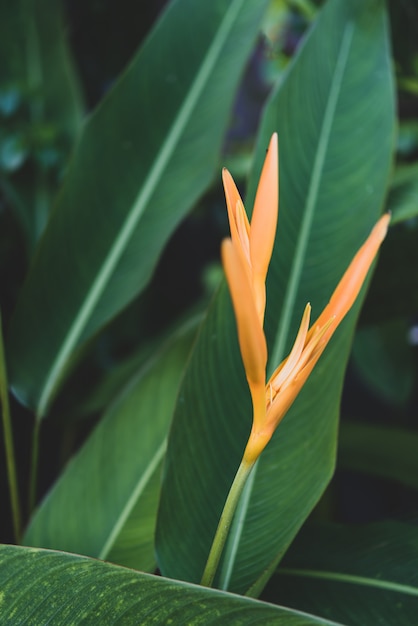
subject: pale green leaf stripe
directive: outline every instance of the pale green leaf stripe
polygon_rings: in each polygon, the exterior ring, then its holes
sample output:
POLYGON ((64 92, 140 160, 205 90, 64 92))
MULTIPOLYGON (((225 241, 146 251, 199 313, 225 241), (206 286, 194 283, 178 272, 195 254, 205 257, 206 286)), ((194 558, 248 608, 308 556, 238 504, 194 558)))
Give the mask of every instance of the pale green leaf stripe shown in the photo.
POLYGON ((319 579, 365 586, 377 588, 392 592, 403 593, 409 595, 418 596, 418 588, 386 580, 369 578, 361 576, 325 571, 292 569, 282 568, 276 573, 280 575, 319 579))
MULTIPOLYGON (((319 186, 334 117, 354 32, 354 24, 350 23, 345 27, 337 60, 326 107, 308 193, 304 215, 286 294, 284 301, 283 311, 278 324, 279 329, 270 360, 270 368, 273 372, 282 358, 291 320, 292 313, 305 257, 315 209, 319 186)), ((242 495, 242 499, 228 539, 221 576, 221 588, 227 590, 237 556, 242 532, 250 503, 253 485, 255 481, 258 465, 257 463, 252 472, 251 478, 242 495)))
POLYGON ((167 447, 167 440, 165 439, 152 457, 147 467, 142 474, 135 489, 133 489, 132 493, 125 505, 121 510, 119 515, 114 524, 112 529, 97 558, 103 560, 108 556, 130 515, 132 511, 163 458, 167 447))
POLYGON ((105 289, 152 195, 155 190, 185 128, 188 120, 202 93, 209 77, 220 57, 223 47, 227 40, 236 19, 245 0, 232 0, 218 31, 211 44, 173 125, 154 162, 147 179, 112 246, 106 259, 69 330, 45 380, 44 388, 39 401, 38 410, 38 417, 42 417, 47 408, 51 394, 69 357, 76 345, 93 311, 105 289))
POLYGON ((320 134, 319 141, 308 192, 303 219, 301 226, 295 255, 284 300, 284 304, 281 316, 278 323, 278 332, 269 361, 270 375, 284 356, 284 350, 291 322, 292 314, 302 271, 314 214, 323 167, 331 133, 332 123, 334 118, 343 78, 354 33, 354 23, 350 23, 345 27, 337 60, 320 134))

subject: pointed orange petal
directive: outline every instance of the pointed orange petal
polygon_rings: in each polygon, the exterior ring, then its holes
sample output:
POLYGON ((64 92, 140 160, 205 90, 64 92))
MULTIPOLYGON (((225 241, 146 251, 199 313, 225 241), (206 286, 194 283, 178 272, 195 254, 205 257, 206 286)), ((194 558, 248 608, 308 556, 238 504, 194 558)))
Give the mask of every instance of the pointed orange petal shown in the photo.
POLYGON ((250 244, 249 242, 250 228, 247 215, 240 195, 233 179, 228 170, 225 167, 222 172, 222 176, 227 206, 228 216, 230 227, 232 240, 234 245, 241 246, 250 265, 250 244))
POLYGON ((309 363, 307 367, 282 390, 281 389, 267 410, 265 431, 270 434, 270 438, 279 424, 288 411, 303 387, 313 368, 317 360, 316 358, 315 362, 309 363))
POLYGON ((327 330, 334 320, 332 317, 327 323, 325 327, 321 329, 316 328, 316 333, 306 346, 299 361, 295 367, 292 373, 284 383, 271 404, 268 408, 266 418, 266 428, 274 431, 289 409, 302 389, 327 345, 329 340, 332 335, 324 342, 321 341, 322 337, 327 334, 327 330))
POLYGON ((248 221, 245 210, 244 206, 241 201, 237 201, 236 211, 235 215, 236 219, 236 225, 238 236, 238 241, 233 241, 235 247, 240 249, 242 252, 249 269, 250 270, 249 275, 252 276, 252 272, 250 254, 250 246, 249 239, 247 231, 248 221))
POLYGON ((325 340, 329 339, 333 333, 354 303, 366 278, 367 274, 380 246, 386 235, 390 219, 390 214, 386 214, 381 217, 372 230, 366 241, 354 257, 335 290, 329 302, 314 325, 315 327, 324 325, 331 317, 335 316, 335 323, 330 326, 326 335, 325 340))
POLYGON ((297 365, 293 370, 292 374, 295 378, 312 360, 317 360, 324 350, 330 339, 334 330, 332 333, 328 333, 328 329, 335 323, 335 317, 331 317, 322 327, 318 326, 313 326, 310 330, 314 332, 309 333, 309 338, 306 343, 297 365))
POLYGON ((225 239, 222 243, 221 251, 222 261, 230 292, 237 324, 239 344, 246 374, 249 385, 262 385, 264 390, 267 355, 267 348, 264 333, 258 317, 253 298, 252 288, 244 265, 241 258, 230 239, 225 239))
POLYGON ((250 243, 250 247, 251 261, 254 273, 264 282, 266 277, 268 268, 272 253, 276 232, 278 213, 278 142, 277 133, 274 133, 271 139, 261 174, 256 196, 251 220, 250 243))
POLYGON ((285 380, 290 374, 299 360, 305 345, 306 337, 308 333, 311 309, 309 302, 305 308, 298 333, 291 352, 285 360, 273 374, 268 384, 272 386, 273 390, 277 391, 281 386, 285 380))
POLYGON ((308 358, 302 358, 293 371, 291 376, 289 376, 267 409, 266 420, 266 431, 273 433, 290 408, 302 389, 319 359, 326 347, 327 343, 322 344, 318 347, 318 342, 314 341, 315 345, 308 347, 308 358))

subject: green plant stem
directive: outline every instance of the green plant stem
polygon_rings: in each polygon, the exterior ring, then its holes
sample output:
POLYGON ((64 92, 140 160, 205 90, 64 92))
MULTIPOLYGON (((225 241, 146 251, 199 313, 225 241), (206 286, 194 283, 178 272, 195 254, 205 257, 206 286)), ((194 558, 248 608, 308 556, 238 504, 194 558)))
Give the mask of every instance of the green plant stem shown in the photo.
POLYGON ((254 463, 247 463, 243 460, 240 465, 230 489, 223 509, 215 535, 201 581, 201 585, 208 587, 212 585, 227 538, 240 497, 252 468, 254 467, 254 463))
POLYGON ((1 316, 0 314, 0 399, 2 410, 2 415, 6 460, 10 497, 14 535, 16 543, 20 543, 21 531, 21 517, 20 504, 14 448, 8 392, 7 372, 6 368, 1 316))
POLYGON ((33 430, 32 439, 32 445, 29 482, 29 515, 33 512, 35 505, 36 501, 37 481, 38 470, 39 448, 40 419, 36 417, 33 430))

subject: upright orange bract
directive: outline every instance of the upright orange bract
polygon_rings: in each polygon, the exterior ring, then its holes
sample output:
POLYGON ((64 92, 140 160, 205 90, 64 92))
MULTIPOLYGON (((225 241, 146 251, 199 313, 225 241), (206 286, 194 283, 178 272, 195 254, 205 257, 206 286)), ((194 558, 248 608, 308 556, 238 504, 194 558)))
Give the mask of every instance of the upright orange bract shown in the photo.
POLYGON ((357 253, 318 320, 309 329, 311 310, 310 303, 306 305, 294 345, 289 355, 278 367, 266 385, 267 345, 263 329, 266 300, 265 282, 274 243, 278 213, 278 158, 277 135, 273 134, 271 139, 257 191, 251 223, 249 223, 240 195, 229 172, 222 171, 231 233, 231 237, 222 242, 222 260, 230 291, 237 324, 239 345, 253 404, 253 424, 244 454, 225 502, 200 583, 205 586, 212 585, 239 500, 249 475, 257 459, 271 438, 275 430, 302 388, 336 329, 355 301, 378 249, 385 236, 389 221, 389 215, 382 216, 364 244, 357 253))
POLYGON ((242 201, 231 175, 227 170, 222 171, 231 233, 231 237, 222 242, 222 260, 231 296, 237 324, 239 344, 253 405, 253 421, 252 428, 244 454, 243 462, 253 464, 267 444, 278 425, 298 395, 336 329, 355 301, 377 252, 386 234, 390 218, 388 214, 382 216, 363 245, 353 259, 324 310, 309 330, 311 307, 307 304, 296 340, 288 357, 280 364, 266 384, 267 349, 263 327, 266 302, 265 283, 274 243, 278 216, 278 148, 277 135, 273 134, 261 175, 250 225, 242 201))

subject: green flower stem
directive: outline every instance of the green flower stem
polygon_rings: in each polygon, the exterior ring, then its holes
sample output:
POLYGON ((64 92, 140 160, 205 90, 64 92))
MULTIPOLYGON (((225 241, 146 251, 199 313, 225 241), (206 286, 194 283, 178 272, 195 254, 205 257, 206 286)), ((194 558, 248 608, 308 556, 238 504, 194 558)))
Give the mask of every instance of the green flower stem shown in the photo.
POLYGON ((1 326, 1 315, 0 318, 0 402, 2 410, 2 416, 6 459, 7 473, 9 486, 14 535, 17 543, 19 543, 21 534, 21 517, 16 465, 14 451, 13 437, 11 423, 10 408, 9 404, 7 375, 5 359, 3 338, 1 326))
POLYGON ((230 489, 223 509, 202 577, 201 586, 211 587, 214 579, 233 519, 240 497, 252 468, 254 467, 254 463, 248 463, 243 460, 240 465, 230 489))

